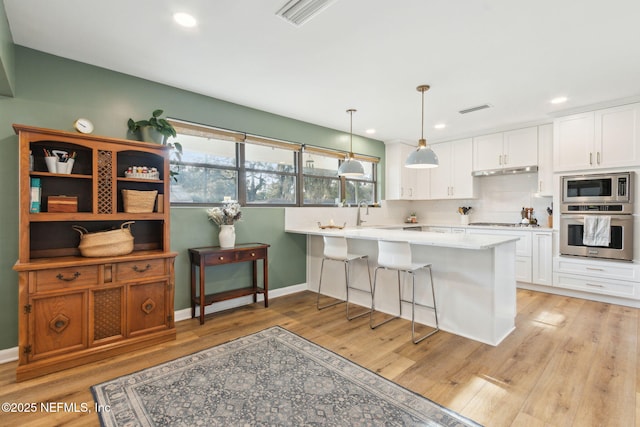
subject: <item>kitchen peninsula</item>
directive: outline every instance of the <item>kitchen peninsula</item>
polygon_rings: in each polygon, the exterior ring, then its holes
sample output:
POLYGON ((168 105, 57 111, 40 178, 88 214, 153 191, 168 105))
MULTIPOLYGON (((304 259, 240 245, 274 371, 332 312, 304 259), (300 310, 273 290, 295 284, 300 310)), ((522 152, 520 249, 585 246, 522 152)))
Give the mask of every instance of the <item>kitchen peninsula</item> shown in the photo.
MULTIPOLYGON (((307 234, 307 287, 317 292, 320 266, 323 253, 323 235, 343 236, 348 239, 350 252, 369 255, 369 267, 372 273, 376 264, 378 240, 406 241, 410 243, 415 261, 432 263, 440 326, 442 330, 491 345, 497 345, 515 329, 516 301, 515 256, 516 238, 508 236, 495 236, 437 233, 373 227, 346 227, 342 229, 322 229, 317 226, 285 225, 285 232, 307 234)), ((395 275, 380 269, 376 297, 376 309, 389 313, 398 313, 395 275)), ((323 294, 342 299, 345 295, 343 267, 338 263, 326 263, 323 281, 323 294)), ((351 281, 360 289, 368 289, 368 279, 364 264, 354 264, 351 268, 351 281)), ((428 325, 436 325, 431 310, 416 313, 416 322, 428 325)), ((351 298, 354 303, 364 306, 370 306, 370 296, 363 292, 353 292, 351 298)), ((419 285, 416 299, 423 302, 428 296, 419 285)), ((403 308, 403 318, 411 314, 410 305, 403 308)), ((403 293, 408 291, 408 281, 403 283, 403 293)), ((424 276, 417 276, 416 281, 429 280, 424 276)))

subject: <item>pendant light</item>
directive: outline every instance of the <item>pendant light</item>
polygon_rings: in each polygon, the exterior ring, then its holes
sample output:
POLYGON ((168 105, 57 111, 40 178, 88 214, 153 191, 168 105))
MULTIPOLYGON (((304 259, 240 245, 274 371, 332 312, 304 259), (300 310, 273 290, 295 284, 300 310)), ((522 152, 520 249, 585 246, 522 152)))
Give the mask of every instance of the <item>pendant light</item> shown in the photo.
POLYGON ((345 160, 343 161, 338 170, 338 176, 355 177, 364 175, 364 168, 362 164, 358 160, 354 159, 354 156, 352 147, 353 133, 352 127, 353 117, 353 113, 357 111, 354 109, 348 109, 346 112, 350 114, 350 149, 348 154, 345 160))
POLYGON ((426 140, 424 137, 424 92, 430 89, 430 85, 420 85, 416 89, 422 93, 422 131, 421 138, 419 141, 417 149, 409 155, 405 162, 405 167, 412 168, 433 168, 439 165, 438 157, 427 145, 426 140))

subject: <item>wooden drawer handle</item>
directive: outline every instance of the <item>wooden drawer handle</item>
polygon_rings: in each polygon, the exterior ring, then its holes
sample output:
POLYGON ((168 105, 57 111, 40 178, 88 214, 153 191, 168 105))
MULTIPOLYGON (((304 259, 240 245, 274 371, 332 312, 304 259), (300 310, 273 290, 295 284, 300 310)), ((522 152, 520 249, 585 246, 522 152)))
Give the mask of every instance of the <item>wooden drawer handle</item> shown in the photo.
POLYGON ((72 281, 78 278, 81 274, 81 273, 76 271, 73 275, 72 277, 65 278, 61 273, 56 276, 57 279, 68 282, 72 281))
POLYGON ((138 268, 138 266, 136 265, 132 267, 133 271, 140 273, 143 273, 147 271, 152 267, 150 266, 152 265, 148 264, 142 269, 138 268))

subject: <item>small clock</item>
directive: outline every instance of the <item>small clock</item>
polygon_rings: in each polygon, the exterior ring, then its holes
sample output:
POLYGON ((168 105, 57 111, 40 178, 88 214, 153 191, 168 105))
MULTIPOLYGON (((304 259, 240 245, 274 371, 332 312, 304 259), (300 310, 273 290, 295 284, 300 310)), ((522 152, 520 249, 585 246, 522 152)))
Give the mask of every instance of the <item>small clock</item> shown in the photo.
POLYGON ((79 118, 73 123, 74 127, 77 131, 81 133, 88 134, 92 133, 94 129, 94 127, 91 121, 85 118, 79 118))

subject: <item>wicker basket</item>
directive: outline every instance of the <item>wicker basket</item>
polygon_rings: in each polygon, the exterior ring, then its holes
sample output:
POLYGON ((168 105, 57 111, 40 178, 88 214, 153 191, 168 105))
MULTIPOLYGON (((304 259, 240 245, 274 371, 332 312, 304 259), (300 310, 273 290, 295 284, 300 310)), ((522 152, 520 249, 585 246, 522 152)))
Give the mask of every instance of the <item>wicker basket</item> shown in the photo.
POLYGON ((89 257, 101 257, 125 255, 133 252, 134 242, 134 238, 131 233, 130 226, 135 221, 129 221, 121 224, 120 229, 95 232, 89 232, 83 227, 76 225, 71 227, 80 233, 80 243, 78 247, 82 256, 89 257))
POLYGON ((122 190, 124 208, 124 212, 129 213, 151 213, 154 209, 156 197, 158 192, 156 190, 150 191, 126 190, 122 190))

